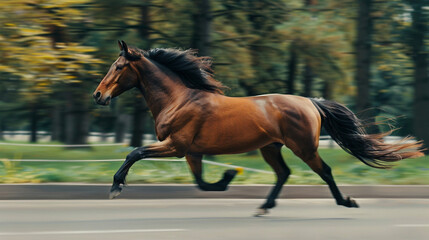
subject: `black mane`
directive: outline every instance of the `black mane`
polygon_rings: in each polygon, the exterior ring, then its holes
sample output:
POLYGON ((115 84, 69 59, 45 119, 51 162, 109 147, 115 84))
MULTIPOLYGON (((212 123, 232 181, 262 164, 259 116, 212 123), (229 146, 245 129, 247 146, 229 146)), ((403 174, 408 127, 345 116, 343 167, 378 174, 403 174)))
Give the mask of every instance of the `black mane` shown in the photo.
POLYGON ((195 50, 183 50, 168 48, 156 48, 148 51, 144 51, 139 49, 129 49, 129 54, 132 57, 136 57, 136 55, 141 55, 166 67, 178 75, 182 81, 188 88, 204 90, 210 92, 223 94, 222 89, 226 88, 223 84, 217 81, 213 77, 212 62, 210 57, 198 57, 195 50))

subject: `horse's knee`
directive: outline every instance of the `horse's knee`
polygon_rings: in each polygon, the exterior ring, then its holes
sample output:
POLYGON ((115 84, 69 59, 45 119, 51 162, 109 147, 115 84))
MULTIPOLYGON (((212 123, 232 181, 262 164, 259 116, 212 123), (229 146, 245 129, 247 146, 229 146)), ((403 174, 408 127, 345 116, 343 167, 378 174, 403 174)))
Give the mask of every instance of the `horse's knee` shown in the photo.
POLYGON ((136 161, 142 159, 144 156, 144 149, 139 148, 132 151, 132 152, 127 155, 126 160, 127 161, 136 161))
POLYGON ((286 166, 285 170, 284 168, 285 173, 284 174, 286 177, 287 179, 289 177, 291 173, 292 173, 290 168, 286 166))

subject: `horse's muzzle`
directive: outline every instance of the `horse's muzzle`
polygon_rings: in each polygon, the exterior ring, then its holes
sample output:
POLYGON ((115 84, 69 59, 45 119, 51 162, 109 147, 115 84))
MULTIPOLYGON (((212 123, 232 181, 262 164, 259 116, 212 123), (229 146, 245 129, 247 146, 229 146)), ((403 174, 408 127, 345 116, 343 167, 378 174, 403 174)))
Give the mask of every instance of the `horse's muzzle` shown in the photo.
POLYGON ((93 96, 95 100, 96 103, 102 105, 109 105, 111 100, 111 96, 109 96, 105 98, 103 98, 101 92, 97 91, 97 92, 93 94, 93 96))

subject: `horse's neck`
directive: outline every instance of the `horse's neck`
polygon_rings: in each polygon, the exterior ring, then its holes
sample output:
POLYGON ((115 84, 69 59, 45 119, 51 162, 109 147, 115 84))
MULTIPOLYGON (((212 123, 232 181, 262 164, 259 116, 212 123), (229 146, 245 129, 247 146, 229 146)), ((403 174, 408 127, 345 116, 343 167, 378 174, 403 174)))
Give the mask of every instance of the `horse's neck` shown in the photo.
POLYGON ((174 76, 171 76, 171 74, 167 74, 157 66, 150 61, 145 58, 139 68, 140 74, 140 85, 139 87, 154 118, 156 119, 160 112, 164 109, 168 108, 169 105, 178 100, 185 92, 190 90, 187 88, 176 79, 173 79, 174 76))

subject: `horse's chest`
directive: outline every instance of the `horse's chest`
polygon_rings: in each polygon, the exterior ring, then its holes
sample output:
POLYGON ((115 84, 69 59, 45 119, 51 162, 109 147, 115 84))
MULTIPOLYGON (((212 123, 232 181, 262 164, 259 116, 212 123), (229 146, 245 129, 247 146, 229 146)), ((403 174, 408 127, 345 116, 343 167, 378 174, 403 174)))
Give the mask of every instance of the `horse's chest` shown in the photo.
POLYGON ((173 134, 192 135, 193 130, 195 130, 199 124, 201 118, 194 112, 190 112, 178 111, 173 113, 168 114, 158 117, 155 123, 155 129, 157 136, 158 140, 162 141, 173 134))

